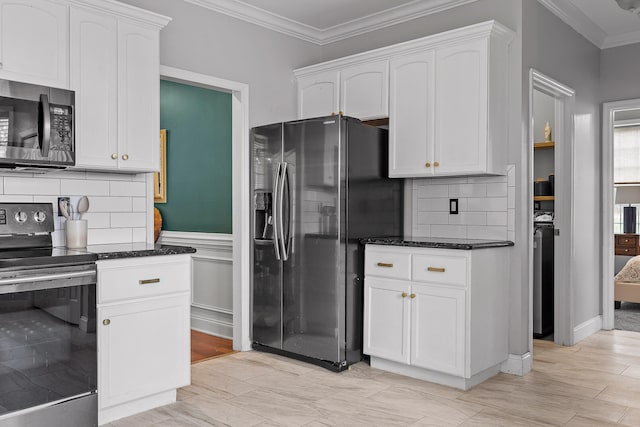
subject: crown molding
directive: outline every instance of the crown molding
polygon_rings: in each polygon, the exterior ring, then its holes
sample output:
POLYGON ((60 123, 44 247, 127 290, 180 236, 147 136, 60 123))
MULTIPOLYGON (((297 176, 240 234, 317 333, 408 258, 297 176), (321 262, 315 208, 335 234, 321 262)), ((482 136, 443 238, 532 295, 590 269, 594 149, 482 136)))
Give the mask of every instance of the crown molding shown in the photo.
POLYGON ((607 34, 585 14, 567 0, 537 0, 543 5, 564 22, 575 30, 593 44, 602 49, 606 38, 607 34))
POLYGON ((640 31, 635 31, 622 34, 610 35, 603 30, 579 9, 572 4, 567 0, 537 0, 553 13, 587 39, 592 43, 601 49, 603 49, 631 44, 640 42, 640 31))
POLYGON ((79 6, 90 8, 104 13, 115 14, 122 18, 129 19, 156 28, 160 29, 166 26, 171 20, 171 18, 160 14, 127 4, 112 0, 67 0, 66 3, 79 6))
POLYGON ((349 22, 325 29, 318 29, 236 0, 184 0, 187 2, 257 25, 306 41, 319 45, 324 45, 411 20, 477 1, 478 0, 419 0, 384 11, 353 20, 349 22))
POLYGON ((601 45, 601 49, 616 47, 640 42, 640 31, 635 31, 631 32, 617 35, 611 35, 606 37, 602 47, 601 45))

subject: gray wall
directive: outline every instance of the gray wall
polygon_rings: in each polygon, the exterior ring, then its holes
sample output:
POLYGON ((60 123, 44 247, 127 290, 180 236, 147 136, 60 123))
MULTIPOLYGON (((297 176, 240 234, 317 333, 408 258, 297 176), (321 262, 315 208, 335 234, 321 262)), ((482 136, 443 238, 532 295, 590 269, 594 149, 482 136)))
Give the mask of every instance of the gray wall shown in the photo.
MULTIPOLYGON (((573 327, 600 314, 600 272, 602 256, 600 241, 600 103, 599 89, 600 77, 600 50, 568 26, 535 0, 523 0, 523 79, 527 79, 531 67, 576 90, 574 127, 575 141, 573 162, 574 166, 572 192, 574 199, 573 231, 574 256, 577 263, 573 279, 573 327)), ((523 110, 528 111, 528 83, 523 88, 523 110)), ((528 121, 523 118, 524 134, 528 134, 528 121)))
POLYGON ((123 2, 171 17, 172 21, 162 30, 160 38, 160 54, 161 64, 248 84, 250 88, 250 126, 254 126, 292 119, 296 119, 296 87, 292 70, 301 66, 321 61, 321 48, 317 45, 296 39, 183 1, 169 0, 122 0, 123 2))
POLYGON ((603 102, 617 101, 629 99, 640 98, 640 85, 638 82, 638 76, 640 76, 640 43, 607 49, 603 49, 600 54, 600 100, 603 102))

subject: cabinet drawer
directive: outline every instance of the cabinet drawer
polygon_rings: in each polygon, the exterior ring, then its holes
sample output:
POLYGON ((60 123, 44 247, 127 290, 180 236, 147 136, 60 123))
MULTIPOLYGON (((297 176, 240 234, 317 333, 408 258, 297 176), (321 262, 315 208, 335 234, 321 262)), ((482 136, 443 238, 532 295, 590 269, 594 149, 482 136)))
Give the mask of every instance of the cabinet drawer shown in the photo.
POLYGON ((463 256, 424 255, 414 254, 412 261, 412 280, 435 283, 452 284, 466 286, 467 282, 467 258, 463 256))
POLYGON ((624 235, 616 235, 615 238, 615 245, 618 246, 638 246, 638 236, 636 235, 632 235, 628 236, 624 235))
POLYGON ((403 279, 409 280, 411 271, 411 256, 407 253, 380 252, 374 251, 365 251, 365 275, 403 279))
POLYGON ((621 255, 634 256, 638 255, 638 250, 637 246, 616 246, 615 249, 615 255, 621 255))
POLYGON ((114 261, 114 265, 110 265, 110 261, 98 262, 98 303, 101 304, 116 301, 131 299, 151 297, 190 290, 190 263, 186 257, 172 262, 171 256, 152 257, 154 262, 145 261, 138 265, 123 265, 114 261))

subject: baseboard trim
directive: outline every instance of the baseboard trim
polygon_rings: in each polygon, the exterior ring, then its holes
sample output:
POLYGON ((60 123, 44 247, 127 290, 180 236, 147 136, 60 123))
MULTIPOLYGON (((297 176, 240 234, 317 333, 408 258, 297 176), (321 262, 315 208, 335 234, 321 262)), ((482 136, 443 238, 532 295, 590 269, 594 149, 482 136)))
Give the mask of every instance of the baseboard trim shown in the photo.
POLYGON ((501 372, 514 375, 523 376, 530 372, 532 368, 532 361, 533 361, 531 353, 528 352, 521 355, 515 354, 509 354, 508 358, 502 364, 501 368, 501 372))
POLYGON ((573 331, 573 344, 576 344, 591 335, 597 332, 602 329, 603 322, 602 315, 598 315, 576 326, 573 331))
POLYGON ((233 338, 233 325, 231 322, 227 322, 191 313, 191 328, 200 332, 232 340, 233 338))
POLYGON ((103 425, 132 415, 176 402, 177 392, 176 390, 170 390, 121 404, 100 410, 98 411, 98 425, 103 425))

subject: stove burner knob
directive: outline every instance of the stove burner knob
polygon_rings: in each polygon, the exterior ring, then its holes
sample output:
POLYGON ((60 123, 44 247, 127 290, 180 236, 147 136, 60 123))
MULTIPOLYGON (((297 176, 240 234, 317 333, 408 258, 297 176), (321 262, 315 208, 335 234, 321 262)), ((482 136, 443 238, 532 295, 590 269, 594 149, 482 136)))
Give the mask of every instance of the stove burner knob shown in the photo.
POLYGON ((46 218, 46 213, 43 211, 36 211, 33 216, 35 222, 40 223, 44 222, 46 218))
POLYGON ((15 220, 19 223, 24 223, 27 219, 28 218, 26 213, 22 211, 19 211, 15 213, 15 220))

